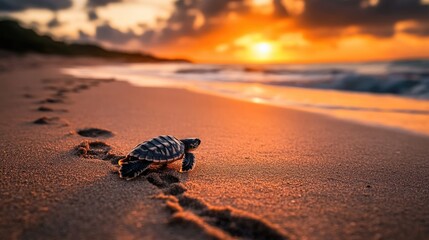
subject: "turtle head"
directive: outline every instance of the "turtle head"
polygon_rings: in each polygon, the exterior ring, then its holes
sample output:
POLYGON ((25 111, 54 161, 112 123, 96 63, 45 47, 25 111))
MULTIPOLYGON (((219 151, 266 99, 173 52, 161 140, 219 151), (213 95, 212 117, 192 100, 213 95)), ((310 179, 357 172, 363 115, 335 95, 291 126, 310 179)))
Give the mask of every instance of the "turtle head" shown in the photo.
POLYGON ((196 149, 197 149, 201 142, 201 140, 197 138, 188 138, 184 139, 179 140, 184 143, 185 147, 185 151, 192 151, 196 149))

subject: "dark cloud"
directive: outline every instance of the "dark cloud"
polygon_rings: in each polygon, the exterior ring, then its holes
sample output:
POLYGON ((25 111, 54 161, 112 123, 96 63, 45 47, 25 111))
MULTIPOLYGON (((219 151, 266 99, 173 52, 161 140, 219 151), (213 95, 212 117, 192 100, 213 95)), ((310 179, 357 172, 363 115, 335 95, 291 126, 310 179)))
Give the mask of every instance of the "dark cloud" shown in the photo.
POLYGON ((88 0, 87 5, 87 6, 92 7, 98 7, 105 6, 112 3, 119 3, 124 1, 122 0, 88 0))
POLYGON ((0 11, 20 11, 32 8, 47 9, 57 11, 55 10, 66 9, 72 6, 72 0, 0 0, 0 11))
POLYGON ((281 0, 273 0, 274 14, 276 16, 285 17, 289 15, 287 10, 285 6, 283 4, 281 0))
POLYGON ((232 11, 237 13, 241 13, 245 12, 249 10, 249 7, 246 0, 202 0, 198 1, 197 0, 196 8, 201 11, 206 18, 209 18, 218 16, 232 11))
POLYGON ((107 23, 104 24, 99 26, 97 26, 95 36, 96 39, 102 41, 118 44, 123 44, 133 39, 138 38, 138 37, 133 31, 123 32, 114 28, 107 23))
POLYGON ((79 35, 79 36, 77 40, 77 42, 84 43, 90 43, 94 42, 94 38, 90 35, 81 30, 80 29, 78 33, 79 35))
POLYGON ((155 29, 147 29, 142 38, 140 38, 148 44, 155 42, 158 44, 170 41, 173 41, 182 36, 197 36, 217 27, 221 21, 218 18, 227 16, 225 15, 231 12, 242 13, 248 10, 248 5, 246 4, 246 0, 176 0, 174 3, 174 9, 170 17, 164 20, 166 26, 155 33, 155 29), (197 26, 198 21, 201 21, 200 26, 197 26))
MULTIPOLYGON (((400 21, 411 20, 429 25, 429 5, 424 4, 419 0, 379 0, 378 4, 374 5, 368 0, 305 0, 305 8, 302 14, 295 16, 290 15, 283 1, 279 0, 272 0, 272 5, 274 10, 273 15, 277 21, 290 20, 295 23, 302 29, 307 32, 323 33, 326 36, 333 36, 339 33, 347 27, 354 26, 359 27, 361 33, 379 37, 390 37, 395 34, 395 24, 400 21)), ((162 42, 172 40, 182 36, 197 36, 220 26, 225 22, 219 21, 219 17, 226 17, 226 14, 233 12, 240 14, 249 14, 249 1, 241 0, 176 0, 174 4, 174 10, 170 17, 166 20, 166 26, 160 30, 158 36, 150 39, 162 42), (199 28, 195 28, 195 22, 198 18, 195 12, 201 13, 204 18, 204 25, 199 28)), ((411 31, 410 29, 409 33, 423 34, 426 31, 411 31)))
MULTIPOLYGON (((160 44, 170 41, 173 41, 182 36, 195 36, 206 32, 207 30, 216 26, 211 20, 222 15, 230 12, 231 10, 236 11, 243 11, 245 3, 245 0, 176 0, 174 3, 174 10, 168 18, 160 20, 158 21, 166 26, 161 29, 152 29, 144 25, 144 33, 138 35, 131 31, 126 32, 122 32, 114 28, 108 24, 101 25, 96 28, 95 39, 113 43, 125 43, 133 39, 138 39, 147 44, 155 43, 160 44), (196 26, 199 19, 201 26, 196 26)), ((103 0, 91 0, 87 5, 91 7, 101 6, 113 2, 117 2, 119 1, 103 0)))
MULTIPOLYGON (((97 27, 94 39, 118 44, 122 44, 137 38, 148 46, 177 41, 181 37, 197 37, 226 26, 234 28, 228 20, 229 14, 233 12, 237 15, 244 15, 267 22, 276 21, 289 21, 295 24, 295 28, 303 30, 309 37, 313 36, 320 38, 338 36, 343 33, 345 28, 352 26, 358 27, 361 33, 379 37, 389 37, 395 34, 395 24, 401 21, 415 21, 419 27, 408 28, 402 31, 407 33, 421 36, 428 35, 429 13, 429 6, 422 4, 420 0, 379 0, 377 5, 371 4, 369 0, 304 0, 305 10, 300 14, 289 14, 288 9, 281 0, 271 0, 274 11, 272 16, 260 15, 249 9, 250 0, 175 0, 173 10, 169 17, 158 21, 158 26, 164 26, 160 29, 140 26, 144 31, 140 36, 132 31, 123 32, 107 24, 102 25, 97 27)), ((99 6, 104 6, 110 3, 121 2, 125 0, 88 0, 88 19, 93 20, 98 18, 94 9, 99 6)), ((259 25, 255 30, 265 31, 259 25)), ((288 29, 283 29, 285 33, 291 29, 288 25, 288 29)), ((276 29, 277 32, 282 32, 282 29, 276 29)))
MULTIPOLYGON (((175 38, 182 36, 192 36, 195 32, 194 27, 194 23, 196 20, 196 14, 191 14, 192 10, 195 11, 197 10, 197 1, 193 0, 191 1, 179 0, 174 3, 175 5, 175 9, 171 16, 166 20, 166 24, 167 24, 164 28, 160 30, 159 37, 157 41, 161 42, 168 41, 175 38)), ((150 39, 155 40, 152 36, 150 39)))
POLYGON ((58 19, 57 16, 54 16, 47 24, 48 27, 51 28, 55 28, 61 26, 61 24, 58 19))
POLYGON ((156 36, 156 32, 153 30, 148 30, 141 34, 137 34, 130 30, 126 32, 123 32, 113 27, 109 23, 104 23, 104 24, 96 27, 96 31, 94 36, 91 35, 79 29, 79 35, 78 42, 94 42, 95 40, 117 44, 124 44, 134 39, 139 40, 143 42, 152 42, 156 36))
POLYGON ((360 33, 363 34, 375 36, 381 38, 386 38, 391 37, 395 35, 395 29, 393 24, 391 25, 370 25, 362 26, 361 30, 360 28, 360 33))
POLYGON ((140 37, 140 40, 144 42, 152 42, 154 39, 156 35, 156 32, 153 30, 149 30, 145 31, 140 37))
MULTIPOLYGON (((203 13, 205 17, 210 17, 215 16, 227 10, 228 10, 228 4, 230 1, 226 0, 220 0, 212 1, 214 0, 211 0, 207 1, 202 1, 199 6, 196 7, 203 13)), ((233 1, 231 1, 231 2, 235 2, 233 1)))
POLYGON ((373 6, 368 4, 368 0, 305 0, 305 10, 302 15, 298 16, 296 19, 299 25, 310 29, 319 28, 342 28, 350 26, 356 26, 361 27, 363 33, 384 37, 391 36, 394 32, 394 26, 396 22, 407 20, 412 20, 420 22, 429 21, 429 6, 422 4, 420 0, 379 0, 378 4, 373 6))
POLYGON ((195 6, 196 1, 189 1, 189 3, 186 2, 188 1, 183 0, 179 0, 174 3, 175 5, 175 9, 172 14, 167 20, 167 24, 170 25, 165 28, 174 27, 176 27, 172 25, 180 25, 181 28, 188 26, 193 24, 195 16, 189 13, 190 10, 195 10, 196 8, 196 4, 195 6))
POLYGON ((93 21, 98 19, 98 16, 95 10, 96 9, 91 9, 89 10, 88 11, 88 19, 89 21, 93 21))
POLYGON ((406 28, 402 30, 402 32, 413 35, 422 36, 429 36, 429 24, 423 25, 425 24, 421 24, 419 25, 406 27, 406 28))
POLYGON ((32 21, 31 23, 30 21, 29 27, 32 29, 39 29, 41 27, 41 23, 36 21, 32 21))

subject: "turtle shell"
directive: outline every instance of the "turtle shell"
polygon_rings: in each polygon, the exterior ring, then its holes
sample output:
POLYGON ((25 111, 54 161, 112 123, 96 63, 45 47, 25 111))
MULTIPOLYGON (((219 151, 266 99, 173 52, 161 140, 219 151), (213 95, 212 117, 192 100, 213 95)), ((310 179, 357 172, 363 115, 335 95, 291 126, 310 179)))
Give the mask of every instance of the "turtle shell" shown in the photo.
POLYGON ((154 162, 169 162, 177 160, 182 159, 185 153, 185 146, 181 141, 174 137, 165 135, 166 136, 161 136, 151 139, 140 144, 135 147, 128 155, 135 157, 139 159, 154 162))

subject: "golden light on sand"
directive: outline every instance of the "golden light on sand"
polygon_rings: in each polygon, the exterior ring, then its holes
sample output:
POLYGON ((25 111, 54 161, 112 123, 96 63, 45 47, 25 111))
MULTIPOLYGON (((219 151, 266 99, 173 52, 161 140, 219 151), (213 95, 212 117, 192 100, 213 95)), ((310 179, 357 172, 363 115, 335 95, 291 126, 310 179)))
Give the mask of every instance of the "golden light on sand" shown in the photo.
POLYGON ((251 97, 251 101, 254 103, 260 104, 264 103, 264 100, 261 98, 257 97, 253 97, 252 99, 251 97))
POLYGON ((272 58, 273 48, 272 44, 266 42, 259 42, 252 46, 252 51, 255 58, 255 59, 259 59, 264 60, 269 59, 271 56, 272 58))

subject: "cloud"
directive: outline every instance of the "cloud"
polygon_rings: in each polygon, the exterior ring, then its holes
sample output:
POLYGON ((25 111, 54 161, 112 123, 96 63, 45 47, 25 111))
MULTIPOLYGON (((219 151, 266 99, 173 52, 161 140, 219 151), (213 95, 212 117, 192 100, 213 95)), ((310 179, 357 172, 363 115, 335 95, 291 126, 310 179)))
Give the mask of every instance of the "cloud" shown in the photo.
POLYGON ((114 28, 107 23, 104 24, 96 27, 95 38, 98 40, 112 43, 117 44, 123 44, 133 39, 138 38, 138 37, 133 31, 123 32, 114 28))
MULTIPOLYGON (((319 38, 337 36, 349 27, 357 27, 361 33, 383 38, 390 37, 395 34, 395 24, 401 21, 411 20, 428 25, 429 18, 429 5, 425 5, 419 0, 304 0, 297 1, 277 0, 271 1, 273 11, 271 16, 256 15, 255 11, 250 11, 251 5, 251 0, 175 0, 173 13, 165 21, 164 27, 160 29, 146 29, 150 32, 151 38, 143 38, 144 43, 154 43, 161 44, 165 42, 174 41, 181 37, 197 37, 211 31, 215 31, 233 23, 229 23, 228 17, 230 13, 264 21, 270 17, 273 24, 284 22, 292 23, 295 29, 305 32, 308 37, 315 37, 319 38), (291 15, 288 11, 292 4, 298 2, 303 5, 303 11, 298 14, 291 15), (198 21, 203 24, 196 24, 198 21)), ((290 25, 285 25, 284 29, 276 29, 277 32, 290 32, 290 25)), ((424 35, 425 31, 413 31, 410 29, 407 33, 424 35)), ((260 29, 255 26, 254 31, 265 31, 271 26, 265 26, 260 29)))
POLYGON ((273 0, 274 14, 274 15, 278 16, 283 17, 289 16, 288 12, 286 8, 281 0, 273 0))
POLYGON ((77 42, 82 43, 94 43, 95 41, 93 37, 82 30, 79 30, 78 32, 79 38, 78 36, 77 42))
POLYGON ((156 32, 153 30, 149 30, 145 31, 140 37, 140 40, 143 42, 152 42, 156 35, 156 32))
POLYGON ((72 5, 72 0, 0 0, 0 11, 20 11, 32 8, 46 9, 55 11, 58 10, 70 8, 72 5))
POLYGON ((89 42, 100 41, 113 44, 125 44, 132 40, 139 40, 142 42, 152 42, 156 35, 156 32, 152 30, 148 30, 141 34, 137 34, 130 30, 126 32, 121 31, 115 28, 108 23, 103 24, 98 26, 97 25, 95 33, 93 36, 79 29, 78 35, 79 33, 78 42, 89 42))
POLYGON ((202 1, 195 5, 195 7, 201 11, 204 15, 205 17, 209 18, 218 15, 227 11, 228 11, 228 5, 232 3, 242 3, 245 1, 240 1, 234 0, 236 1, 220 0, 209 0, 207 1, 202 1))
POLYGON ((174 41, 181 37, 193 37, 201 35, 220 26, 225 20, 226 15, 232 12, 237 13, 242 13, 250 10, 246 0, 176 0, 174 3, 174 9, 170 16, 163 21, 165 26, 160 29, 147 29, 140 39, 147 44, 160 44, 171 41, 174 41))
POLYGON ((388 37, 394 34, 394 25, 398 22, 408 20, 412 20, 420 22, 429 21, 429 6, 424 4, 419 0, 380 0, 376 1, 362 0, 333 0, 329 1, 323 0, 305 0, 305 11, 295 19, 299 26, 309 29, 326 28, 343 28, 351 26, 356 26, 361 28, 361 32, 380 37, 388 37), (370 4, 374 2, 377 4, 370 4))
POLYGON ((89 10, 88 11, 88 20, 90 21, 94 21, 98 19, 98 16, 95 10, 96 9, 91 9, 89 10))
MULTIPOLYGON (((174 10, 169 17, 158 21, 163 27, 159 29, 155 28, 144 27, 144 31, 141 35, 136 34, 132 31, 124 32, 118 30, 108 24, 99 25, 96 29, 96 33, 94 37, 99 40, 112 43, 121 44, 125 43, 133 39, 138 39, 142 42, 148 45, 154 44, 159 45, 170 41, 174 41, 183 36, 196 36, 202 34, 211 28, 214 28, 218 24, 211 20, 224 14, 228 14, 232 10, 236 11, 243 10, 244 0, 185 0, 176 0, 174 3, 174 10)), ((92 7, 99 6, 118 1, 106 0, 89 0, 88 5, 92 7)))
POLYGON ((51 28, 55 28, 61 26, 61 21, 60 23, 57 17, 58 16, 54 16, 47 24, 48 27, 51 28))
POLYGON ((119 3, 124 1, 122 0, 88 0, 87 5, 89 7, 99 7, 106 6, 112 3, 119 3))
POLYGON ((426 25, 422 24, 418 24, 420 25, 409 26, 403 29, 402 32, 413 35, 425 37, 423 36, 429 36, 429 24, 426 25))
MULTIPOLYGON (((247 34, 254 33, 260 33, 267 39, 275 40, 286 34, 291 34, 295 32, 302 33, 303 38, 310 40, 336 37, 346 33, 350 29, 354 29, 351 34, 365 34, 381 38, 392 37, 396 32, 395 25, 402 21, 410 21, 417 22, 416 26, 400 30, 408 34, 423 36, 429 35, 429 5, 423 3, 419 0, 275 0, 267 1, 272 10, 271 14, 258 12, 258 7, 253 6, 251 0, 176 0, 173 4, 173 10, 169 16, 158 21, 157 27, 150 27, 146 25, 141 25, 142 35, 129 30, 124 32, 116 29, 107 23, 96 27, 96 32, 93 38, 98 40, 115 44, 123 44, 133 39, 140 40, 145 47, 151 47, 184 44, 193 44, 200 39, 206 36, 214 36, 216 40, 211 41, 213 46, 217 46, 221 43, 231 42, 247 34), (233 19, 240 19, 238 23, 233 19)), ((127 0, 88 0, 88 19, 92 21, 98 19, 95 8, 113 3, 123 2, 127 0)))

